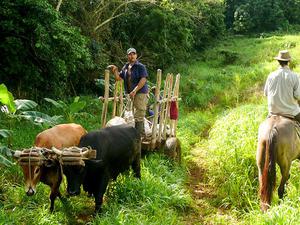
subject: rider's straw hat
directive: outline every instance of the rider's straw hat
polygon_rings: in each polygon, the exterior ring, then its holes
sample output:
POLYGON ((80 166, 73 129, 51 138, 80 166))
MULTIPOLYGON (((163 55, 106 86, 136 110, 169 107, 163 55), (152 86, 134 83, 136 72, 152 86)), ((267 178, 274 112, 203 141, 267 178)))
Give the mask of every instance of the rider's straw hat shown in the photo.
POLYGON ((288 51, 289 50, 281 50, 280 52, 279 50, 278 56, 274 57, 274 59, 282 61, 290 61, 291 59, 291 57, 288 51))

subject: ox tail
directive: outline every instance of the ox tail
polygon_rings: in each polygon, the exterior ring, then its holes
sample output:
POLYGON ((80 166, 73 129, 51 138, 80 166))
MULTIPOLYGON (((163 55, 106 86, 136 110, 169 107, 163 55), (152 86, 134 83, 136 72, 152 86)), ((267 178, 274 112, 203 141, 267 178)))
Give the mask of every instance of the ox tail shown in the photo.
POLYGON ((277 129, 273 126, 270 131, 268 139, 265 142, 265 158, 262 173, 260 189, 261 207, 262 210, 265 211, 268 209, 271 203, 272 198, 272 194, 274 190, 276 182, 276 156, 277 136, 277 129))

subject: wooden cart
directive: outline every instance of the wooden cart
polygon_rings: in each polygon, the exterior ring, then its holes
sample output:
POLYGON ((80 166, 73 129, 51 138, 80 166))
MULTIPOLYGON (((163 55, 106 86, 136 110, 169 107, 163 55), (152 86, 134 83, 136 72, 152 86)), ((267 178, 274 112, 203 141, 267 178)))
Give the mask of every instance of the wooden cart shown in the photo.
MULTIPOLYGON (((155 100, 153 106, 154 114, 151 125, 151 134, 142 138, 142 150, 147 151, 163 151, 168 156, 176 161, 180 162, 181 155, 180 142, 176 136, 177 125, 179 105, 179 90, 180 74, 176 74, 175 81, 173 74, 167 74, 164 82, 164 86, 162 88, 162 71, 158 68, 157 73, 156 86, 154 96, 155 100), (170 115, 170 111, 178 110, 174 113, 170 115)), ((116 81, 113 88, 114 92, 112 97, 109 96, 109 80, 110 74, 109 70, 105 70, 105 87, 104 96, 98 98, 103 102, 103 106, 101 120, 101 126, 105 128, 108 117, 108 103, 113 102, 111 119, 118 116, 123 118, 126 106, 126 99, 123 93, 123 81, 116 81)))

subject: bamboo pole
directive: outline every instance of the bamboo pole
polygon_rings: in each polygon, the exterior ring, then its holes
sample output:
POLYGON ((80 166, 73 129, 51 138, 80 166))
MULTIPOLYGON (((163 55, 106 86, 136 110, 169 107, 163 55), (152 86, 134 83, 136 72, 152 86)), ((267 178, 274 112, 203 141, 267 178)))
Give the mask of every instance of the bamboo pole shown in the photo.
POLYGON ((169 93, 169 89, 171 84, 171 75, 172 74, 168 73, 167 83, 166 92, 165 105, 163 114, 164 114, 163 126, 162 136, 163 140, 166 140, 166 130, 167 118, 168 114, 167 116, 168 101, 169 97, 168 98, 169 93))
MULTIPOLYGON (((179 111, 179 100, 178 102, 179 94, 179 88, 180 78, 180 74, 177 74, 176 77, 173 93, 175 94, 173 94, 173 98, 172 100, 176 102, 176 106, 178 111, 179 111)), ((171 136, 176 137, 177 124, 177 120, 173 120, 172 122, 171 120, 172 127, 171 131, 171 136)))
POLYGON ((117 104, 118 87, 119 85, 118 86, 118 81, 116 81, 114 85, 114 90, 113 105, 112 118, 114 118, 116 116, 117 104))
POLYGON ((121 80, 119 84, 120 89, 119 96, 119 111, 118 115, 121 117, 122 117, 123 107, 124 107, 123 100, 123 83, 121 80))
POLYGON ((163 100, 166 99, 168 87, 169 85, 170 74, 167 74, 164 84, 164 88, 162 100, 160 100, 160 105, 159 120, 160 118, 159 124, 158 141, 160 143, 162 139, 163 129, 163 127, 165 119, 166 113, 165 115, 166 105, 166 101, 163 100))
POLYGON ((163 136, 165 141, 167 139, 166 135, 167 125, 171 126, 170 125, 170 103, 172 95, 173 81, 173 74, 170 74, 169 85, 168 90, 168 94, 167 96, 168 100, 166 106, 166 113, 164 125, 164 134, 163 136))
POLYGON ((159 98, 161 83, 161 78, 162 72, 159 68, 157 71, 157 77, 155 93, 154 117, 152 129, 151 144, 151 149, 153 150, 155 148, 156 144, 156 139, 157 127, 158 117, 159 103, 159 98))
POLYGON ((102 127, 105 127, 107 116, 108 103, 109 93, 109 70, 105 70, 105 86, 104 101, 102 110, 101 123, 102 127))

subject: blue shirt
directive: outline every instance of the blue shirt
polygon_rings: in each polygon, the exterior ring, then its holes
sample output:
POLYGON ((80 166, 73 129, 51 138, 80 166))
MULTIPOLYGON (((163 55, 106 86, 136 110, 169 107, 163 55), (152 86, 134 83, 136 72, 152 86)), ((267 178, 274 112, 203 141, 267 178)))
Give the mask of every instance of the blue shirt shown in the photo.
MULTIPOLYGON (((131 76, 128 75, 128 69, 129 63, 125 64, 119 74, 122 79, 124 80, 125 88, 126 92, 129 93, 136 87, 141 79, 141 78, 145 77, 146 79, 148 76, 148 74, 146 68, 143 64, 138 61, 137 61, 132 65, 131 72, 131 76)), ((145 85, 136 93, 148 93, 148 86, 146 82, 145 85)))

